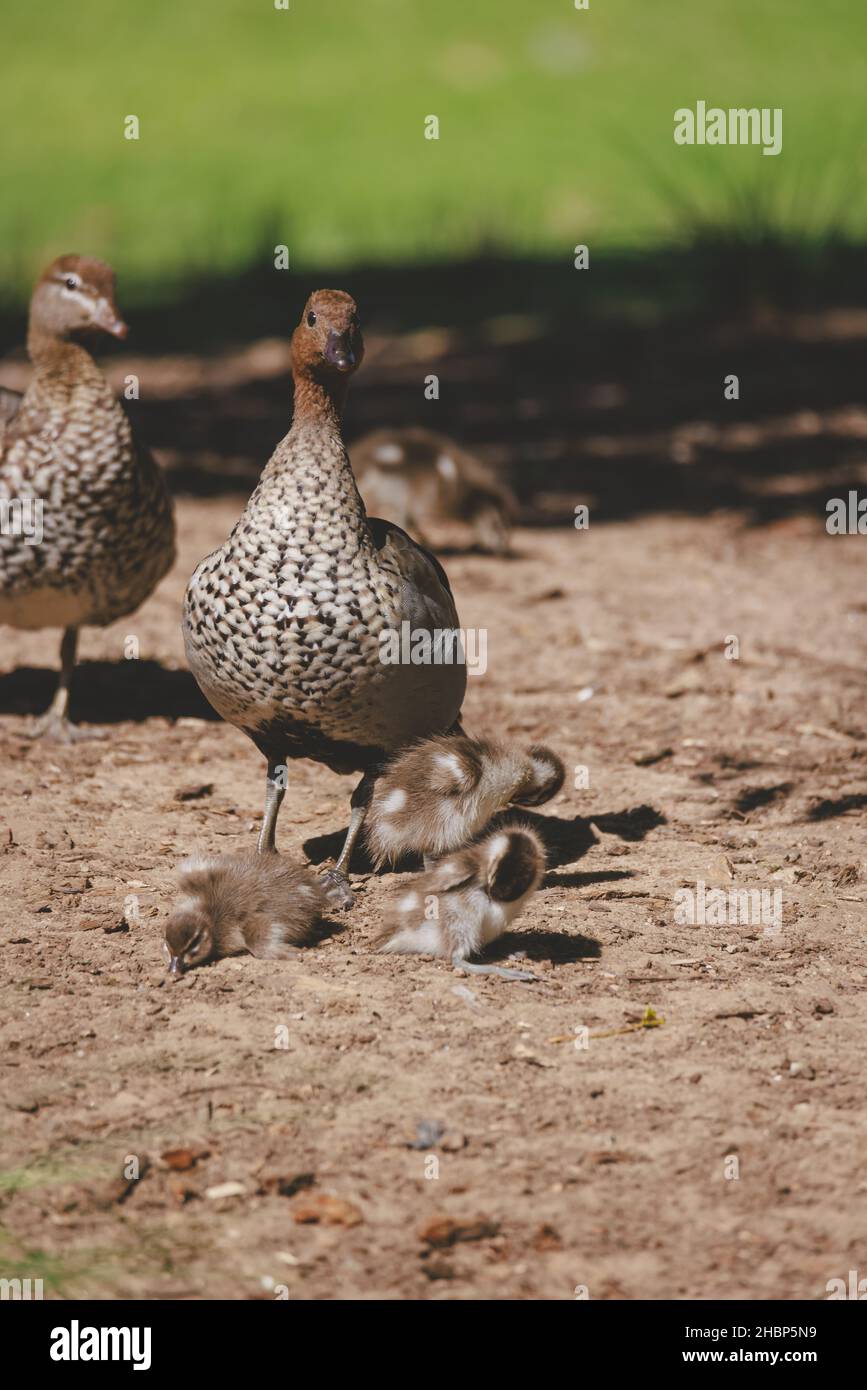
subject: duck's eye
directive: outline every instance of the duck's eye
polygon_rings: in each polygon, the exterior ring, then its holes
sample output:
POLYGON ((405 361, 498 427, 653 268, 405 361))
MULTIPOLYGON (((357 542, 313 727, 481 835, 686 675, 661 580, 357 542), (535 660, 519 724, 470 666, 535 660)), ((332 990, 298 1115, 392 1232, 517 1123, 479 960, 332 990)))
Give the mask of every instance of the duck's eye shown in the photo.
POLYGON ((316 325, 317 319, 315 312, 311 311, 307 315, 307 322, 308 326, 312 327, 316 325))
POLYGON ((78 287, 78 281, 76 276, 68 276, 65 281, 66 288, 73 290, 78 287))

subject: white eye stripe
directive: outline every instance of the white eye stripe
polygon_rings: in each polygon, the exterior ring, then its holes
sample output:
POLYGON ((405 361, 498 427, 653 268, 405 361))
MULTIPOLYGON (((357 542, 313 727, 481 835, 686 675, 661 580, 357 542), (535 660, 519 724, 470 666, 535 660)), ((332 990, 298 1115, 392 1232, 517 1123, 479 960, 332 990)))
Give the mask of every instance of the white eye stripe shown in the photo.
POLYGON ((89 311, 93 309, 93 302, 91 298, 83 292, 76 290, 70 290, 64 286, 61 286, 61 294, 66 298, 76 302, 89 311))

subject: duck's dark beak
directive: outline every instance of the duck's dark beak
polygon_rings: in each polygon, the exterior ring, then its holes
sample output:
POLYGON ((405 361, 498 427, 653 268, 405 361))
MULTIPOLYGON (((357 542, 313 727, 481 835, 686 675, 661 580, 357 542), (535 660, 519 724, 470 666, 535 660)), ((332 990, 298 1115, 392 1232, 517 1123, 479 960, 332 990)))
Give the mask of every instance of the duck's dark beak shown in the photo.
POLYGON ((97 302, 93 316, 93 321, 95 326, 114 337, 122 340, 127 337, 128 327, 119 316, 113 304, 107 298, 101 298, 97 302))
POLYGON ((173 976, 182 976, 184 968, 181 956, 174 955, 171 958, 168 968, 168 973, 173 976))
POLYGON ((357 359, 351 343, 350 334, 339 334, 331 330, 328 335, 324 351, 325 359, 334 367, 341 372, 353 370, 357 363, 357 359))

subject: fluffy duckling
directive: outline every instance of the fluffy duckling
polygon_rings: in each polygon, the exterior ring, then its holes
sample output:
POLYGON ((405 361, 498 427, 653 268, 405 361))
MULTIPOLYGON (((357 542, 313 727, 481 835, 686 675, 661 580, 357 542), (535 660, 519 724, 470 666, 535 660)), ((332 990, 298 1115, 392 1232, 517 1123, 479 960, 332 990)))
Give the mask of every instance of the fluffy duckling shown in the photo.
POLYGON ((378 781, 373 792, 365 831, 367 844, 376 866, 395 861, 406 853, 421 853, 427 861, 461 848, 483 831, 497 813, 509 806, 535 807, 551 799, 563 785, 566 769, 558 756, 544 745, 533 745, 527 750, 497 741, 458 736, 428 738, 395 758, 378 781))
POLYGON ((466 689, 466 664, 461 660, 415 664, 388 659, 384 639, 406 630, 430 632, 455 633, 460 625, 447 578, 439 562, 392 523, 367 517, 342 439, 341 416, 350 377, 363 358, 363 341, 354 300, 343 291, 319 290, 310 297, 291 341, 295 399, 292 427, 276 449, 244 511, 226 542, 197 566, 184 602, 184 634, 189 667, 206 697, 223 718, 241 728, 267 758, 268 769, 260 851, 274 850, 276 818, 287 786, 287 761, 301 757, 315 760, 340 773, 359 772, 363 775, 352 797, 349 830, 336 865, 323 876, 345 907, 353 902, 345 874, 376 776, 391 754, 419 738, 454 728, 466 689))
POLYGON ((60 683, 51 707, 32 732, 68 740, 93 735, 70 725, 67 714, 80 625, 104 626, 134 611, 148 597, 174 560, 174 519, 163 476, 149 453, 135 441, 129 420, 84 343, 96 334, 123 339, 127 331, 116 306, 114 272, 100 261, 67 254, 51 264, 38 282, 31 300, 27 345, 35 371, 25 395, 3 390, 0 394, 0 501, 27 518, 27 527, 5 526, 0 531, 0 622, 24 629, 62 627, 60 683))
POLYGON ((221 957, 248 952, 261 959, 285 959, 297 954, 297 946, 310 941, 315 924, 326 908, 325 894, 315 876, 275 856, 250 853, 229 856, 189 858, 180 865, 179 880, 183 896, 177 901, 165 929, 164 953, 172 975, 221 957))
POLYGON ((508 826, 493 832, 483 840, 441 860, 416 880, 410 891, 402 890, 390 913, 386 929, 376 938, 375 945, 383 952, 427 954, 450 959, 454 966, 467 973, 492 974, 514 980, 535 980, 531 973, 506 967, 470 963, 467 957, 480 953, 518 917, 541 881, 546 863, 542 842, 528 826, 508 826))
POLYGON ((481 550, 496 554, 508 553, 511 524, 517 512, 517 501, 509 488, 476 456, 446 436, 423 428, 381 429, 368 434, 352 446, 351 457, 359 489, 368 509, 383 514, 418 537, 426 545, 422 528, 429 522, 457 520, 469 525, 481 550))

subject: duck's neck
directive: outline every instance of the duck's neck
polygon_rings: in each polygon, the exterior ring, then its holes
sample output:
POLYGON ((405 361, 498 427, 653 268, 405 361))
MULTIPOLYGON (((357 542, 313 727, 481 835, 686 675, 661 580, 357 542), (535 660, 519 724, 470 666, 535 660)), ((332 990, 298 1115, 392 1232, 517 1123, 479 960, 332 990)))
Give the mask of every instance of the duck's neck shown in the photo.
POLYGON ((88 350, 80 344, 48 332, 31 324, 28 332, 27 343, 28 354, 36 370, 36 377, 46 384, 50 383, 70 388, 84 381, 104 381, 102 375, 88 350))
POLYGON ((363 506, 342 437, 341 414, 348 383, 346 378, 323 379, 295 371, 295 405, 291 429, 273 455, 246 510, 262 508, 278 517, 281 530, 287 526, 304 539, 299 546, 313 554, 339 549, 347 559, 353 551, 368 549, 371 542, 363 506))
POLYGON ((325 431, 340 435, 342 415, 348 388, 348 377, 339 377, 325 381, 310 373, 305 372, 296 374, 293 427, 302 427, 313 425, 325 431))

